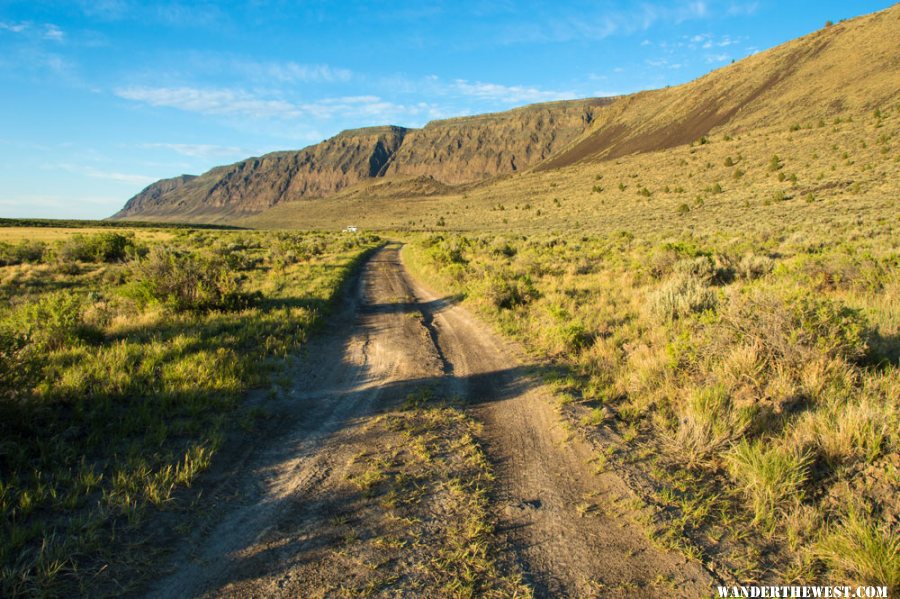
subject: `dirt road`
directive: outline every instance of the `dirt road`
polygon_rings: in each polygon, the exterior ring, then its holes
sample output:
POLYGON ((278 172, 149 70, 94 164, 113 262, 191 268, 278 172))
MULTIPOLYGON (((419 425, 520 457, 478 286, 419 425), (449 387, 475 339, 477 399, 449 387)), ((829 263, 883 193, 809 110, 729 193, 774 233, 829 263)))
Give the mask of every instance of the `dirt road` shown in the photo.
MULTIPOLYGON (((235 596, 322 596, 361 593, 399 595, 452 593, 454 587, 428 588, 435 572, 453 561, 436 547, 447 540, 446 526, 476 504, 459 504, 460 486, 454 478, 429 487, 424 480, 404 486, 403 497, 376 494, 380 481, 401 479, 402 464, 425 464, 448 477, 457 431, 444 436, 443 454, 402 461, 414 443, 435 447, 440 433, 385 425, 385 417, 423 388, 434 397, 461 398, 457 405, 481 426, 474 430, 495 478, 487 500, 489 519, 497 524, 484 557, 511 579, 517 576, 537 597, 584 596, 707 596, 713 583, 699 565, 655 547, 628 515, 630 493, 614 473, 593 474, 590 448, 562 428, 549 393, 535 379, 521 353, 448 298, 438 298, 414 282, 404 269, 397 246, 388 246, 370 260, 328 331, 313 342, 294 372, 294 386, 277 405, 278 429, 220 483, 230 490, 217 506, 214 525, 193 535, 177 553, 170 572, 152 585, 150 597, 235 596), (398 502, 407 507, 400 516, 395 513, 398 502)), ((512 594, 511 586, 495 585, 492 595, 512 594)), ((469 553, 476 542, 461 546, 469 553)))

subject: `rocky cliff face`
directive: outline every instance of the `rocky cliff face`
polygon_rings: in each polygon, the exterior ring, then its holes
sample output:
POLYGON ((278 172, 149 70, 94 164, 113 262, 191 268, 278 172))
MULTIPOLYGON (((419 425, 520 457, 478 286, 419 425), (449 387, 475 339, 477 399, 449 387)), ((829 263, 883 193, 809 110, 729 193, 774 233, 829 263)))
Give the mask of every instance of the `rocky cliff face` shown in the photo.
POLYGON ((412 131, 385 168, 385 175, 412 176, 430 176, 446 184, 468 183, 515 172, 538 163, 573 141, 590 128, 596 110, 612 100, 596 98, 585 100, 532 105, 506 112, 431 122, 421 129, 412 131))
POLYGON ((586 131, 590 127, 595 110, 609 101, 602 98, 534 105, 506 112, 433 122, 418 130, 395 127, 376 127, 346 131, 320 143, 296 152, 278 152, 213 169, 199 177, 183 176, 154 183, 130 200, 113 218, 207 218, 211 215, 224 218, 254 214, 282 202, 304 198, 327 196, 362 180, 384 177, 432 177, 441 183, 453 184, 473 182, 516 171, 539 162, 586 131))
POLYGON ((112 218, 175 217, 197 217, 207 215, 234 217, 256 213, 286 200, 329 195, 363 179, 378 176, 403 142, 407 130, 400 127, 373 127, 343 132, 321 143, 296 152, 278 152, 213 169, 198 177, 184 176, 156 182, 128 201, 123 209, 112 218))

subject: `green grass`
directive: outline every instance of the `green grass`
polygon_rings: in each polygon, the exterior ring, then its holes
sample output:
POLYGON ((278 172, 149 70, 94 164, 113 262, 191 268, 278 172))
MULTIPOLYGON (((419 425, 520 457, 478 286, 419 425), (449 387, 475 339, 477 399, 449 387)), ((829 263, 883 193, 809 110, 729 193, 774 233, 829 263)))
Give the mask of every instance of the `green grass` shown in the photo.
POLYGON ((144 242, 114 233, 98 233, 51 243, 38 260, 0 267, 0 530, 0 568, 3 596, 93 594, 125 572, 130 562, 140 559, 138 537, 156 510, 180 510, 174 491, 188 486, 214 459, 226 431, 236 418, 245 390, 267 385, 284 357, 300 348, 321 321, 342 284, 364 253, 379 242, 375 237, 323 234, 190 231, 172 231, 169 240, 144 242))

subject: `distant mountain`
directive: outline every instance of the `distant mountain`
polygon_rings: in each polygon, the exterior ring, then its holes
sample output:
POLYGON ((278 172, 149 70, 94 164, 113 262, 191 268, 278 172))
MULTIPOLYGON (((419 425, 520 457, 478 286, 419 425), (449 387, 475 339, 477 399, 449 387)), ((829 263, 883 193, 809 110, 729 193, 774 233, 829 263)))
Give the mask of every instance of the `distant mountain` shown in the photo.
POLYGON ((529 169, 547 170, 587 161, 603 161, 635 153, 656 151, 696 141, 716 128, 738 133, 755 128, 856 114, 900 100, 900 46, 896 42, 900 24, 900 4, 880 12, 829 26, 811 34, 720 69, 685 85, 612 98, 577 100, 532 105, 505 112, 431 122, 419 130, 388 126, 345 131, 320 143, 295 152, 278 152, 213 169, 198 177, 186 175, 154 183, 133 198, 112 218, 209 222, 233 221, 294 200, 329 196, 352 186, 384 180, 419 181, 396 189, 436 191, 450 186, 475 183, 529 169))
POLYGON ((364 180, 385 177, 408 177, 429 176, 447 184, 468 183, 510 173, 535 164, 576 139, 590 127, 595 109, 609 103, 604 98, 532 105, 501 113, 431 122, 419 130, 392 126, 348 130, 320 143, 295 152, 278 152, 213 169, 198 177, 186 175, 153 183, 129 201, 113 218, 192 220, 207 221, 227 220, 256 213, 283 202, 305 198, 326 196, 364 180))

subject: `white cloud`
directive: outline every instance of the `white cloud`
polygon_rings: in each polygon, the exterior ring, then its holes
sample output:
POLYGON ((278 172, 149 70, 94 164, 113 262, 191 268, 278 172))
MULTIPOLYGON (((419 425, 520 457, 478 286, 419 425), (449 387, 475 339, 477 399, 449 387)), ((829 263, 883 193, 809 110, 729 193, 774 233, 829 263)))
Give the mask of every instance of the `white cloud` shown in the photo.
POLYGON ((705 58, 706 62, 711 64, 714 63, 720 63, 725 62, 731 59, 731 56, 727 54, 715 54, 713 55, 707 55, 705 58))
POLYGON ((188 87, 164 87, 156 88, 136 86, 114 90, 117 96, 147 104, 152 106, 174 108, 190 112, 217 115, 236 115, 240 116, 294 118, 300 116, 301 112, 295 104, 281 100, 272 100, 262 99, 241 90, 219 89, 203 89, 188 87))
POLYGON ((521 86, 508 86, 494 83, 476 82, 471 82, 457 78, 452 84, 451 90, 468 97, 508 104, 529 103, 568 99, 576 95, 572 92, 563 92, 543 90, 535 87, 521 86))
POLYGON ((43 36, 46 39, 58 42, 62 42, 65 37, 65 33, 57 26, 53 24, 45 24, 43 36))
POLYGON ((688 47, 692 49, 702 48, 707 49, 726 47, 738 44, 746 38, 741 36, 733 37, 727 34, 718 37, 708 33, 694 35, 689 37, 685 36, 689 42, 688 47))
POLYGON ((728 16, 748 16, 756 13, 759 7, 759 2, 749 2, 747 3, 731 3, 726 11, 728 16))
POLYGON ((210 144, 157 143, 140 144, 142 148, 155 149, 165 149, 173 151, 181 155, 197 158, 208 158, 225 157, 250 154, 251 152, 245 149, 235 146, 221 146, 210 144))
POLYGON ((154 6, 150 14, 161 22, 174 26, 203 27, 217 24, 228 19, 225 14, 215 4, 207 3, 197 4, 174 2, 170 2, 154 6))
POLYGON ((128 2, 124 0, 80 0, 78 3, 81 10, 86 16, 99 18, 107 20, 116 20, 125 17, 131 9, 128 2))
POLYGON ((351 80, 352 73, 349 69, 337 68, 322 64, 316 65, 299 64, 294 62, 278 63, 260 63, 244 62, 239 64, 248 72, 264 76, 266 79, 284 83, 301 82, 345 82, 351 80))
POLYGON ((104 179, 132 184, 146 185, 157 180, 157 177, 136 174, 132 174, 99 170, 91 167, 88 167, 83 170, 83 174, 92 178, 104 179))
POLYGON ((44 166, 45 170, 61 170, 75 174, 92 178, 108 180, 121 182, 138 185, 146 185, 157 180, 158 178, 149 176, 111 171, 102 170, 89 166, 81 166, 65 163, 60 164, 44 166))
POLYGON ((657 23, 664 22, 682 23, 686 21, 704 19, 711 16, 711 12, 706 2, 701 1, 685 2, 673 3, 641 3, 635 9, 615 11, 598 9, 594 12, 566 10, 554 10, 552 14, 514 23, 507 25, 498 32, 492 32, 491 38, 506 44, 529 43, 565 42, 576 40, 599 40, 615 35, 626 35, 648 30, 657 23))
POLYGON ((25 22, 19 23, 14 23, 4 22, 0 21, 0 30, 9 31, 13 33, 22 33, 28 28, 29 24, 25 22))
POLYGON ((390 121, 401 119, 435 118, 445 114, 440 108, 428 103, 400 104, 384 100, 378 96, 370 95, 335 97, 324 98, 309 102, 293 102, 282 99, 270 99, 239 89, 205 89, 189 87, 165 88, 129 87, 115 90, 115 94, 122 98, 158 107, 170 108, 207 115, 266 120, 292 121, 311 118, 325 120, 337 117, 357 119, 361 117, 374 121, 390 121))

